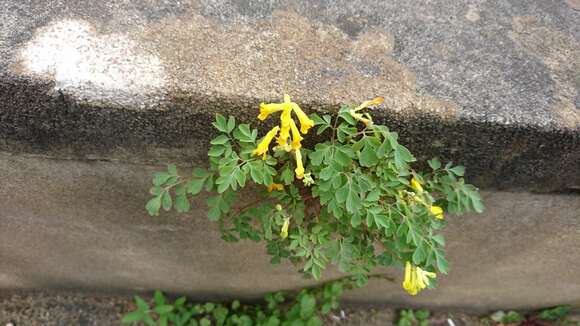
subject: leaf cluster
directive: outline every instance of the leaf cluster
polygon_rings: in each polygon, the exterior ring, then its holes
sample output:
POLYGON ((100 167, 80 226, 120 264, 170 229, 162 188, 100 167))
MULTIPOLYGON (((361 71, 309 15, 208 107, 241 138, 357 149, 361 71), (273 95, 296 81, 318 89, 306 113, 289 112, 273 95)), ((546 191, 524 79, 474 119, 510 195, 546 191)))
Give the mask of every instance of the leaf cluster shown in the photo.
POLYGON ((317 126, 317 134, 327 136, 326 141, 318 143, 311 149, 301 148, 305 163, 306 174, 312 183, 296 179, 294 155, 277 147, 264 159, 251 155, 257 145, 258 131, 247 124, 237 124, 233 117, 226 118, 218 114, 213 125, 220 134, 212 140, 208 155, 210 163, 208 169, 195 168, 190 175, 181 175, 173 165, 153 176, 152 199, 146 204, 150 215, 157 215, 160 209, 168 210, 173 207, 180 212, 187 212, 191 207, 191 198, 204 190, 212 194, 207 200, 208 218, 218 223, 224 240, 234 242, 243 239, 265 242, 267 252, 275 264, 287 259, 294 263, 304 275, 318 279, 330 263, 336 265, 340 271, 354 275, 359 285, 365 284, 373 268, 380 266, 403 266, 407 260, 427 271, 447 273, 449 267, 444 251, 445 240, 440 231, 447 222, 436 217, 431 210, 433 206, 439 207, 447 214, 459 214, 470 211, 482 213, 483 207, 477 188, 464 181, 464 167, 448 163, 444 165, 436 158, 428 161, 430 171, 416 171, 411 165, 417 160, 406 147, 399 143, 398 134, 385 126, 372 124, 362 127, 349 113, 350 107, 343 107, 336 117, 311 115, 317 126), (237 193, 240 189, 248 187, 259 196, 255 201, 240 203, 237 193), (274 184, 282 184, 283 190, 269 192, 265 189, 274 184), (409 184, 413 178, 421 185, 421 189, 415 189, 409 184), (290 223, 287 235, 280 232, 286 222, 290 223))
POLYGON ((137 295, 135 298, 136 309, 128 313, 120 321, 125 324, 143 323, 150 326, 156 325, 161 326, 171 325, 180 326, 207 326, 211 325, 224 326, 286 326, 290 325, 315 326, 323 325, 321 317, 338 308, 338 300, 343 291, 353 286, 353 282, 347 278, 331 282, 316 288, 304 289, 294 295, 282 292, 271 293, 266 295, 261 303, 255 304, 244 304, 236 300, 229 303, 198 303, 188 302, 185 297, 181 297, 172 302, 165 297, 160 291, 156 291, 151 305, 137 295))
POLYGON ((402 309, 399 313, 398 318, 396 324, 398 326, 429 326, 429 320, 430 312, 425 310, 402 309))

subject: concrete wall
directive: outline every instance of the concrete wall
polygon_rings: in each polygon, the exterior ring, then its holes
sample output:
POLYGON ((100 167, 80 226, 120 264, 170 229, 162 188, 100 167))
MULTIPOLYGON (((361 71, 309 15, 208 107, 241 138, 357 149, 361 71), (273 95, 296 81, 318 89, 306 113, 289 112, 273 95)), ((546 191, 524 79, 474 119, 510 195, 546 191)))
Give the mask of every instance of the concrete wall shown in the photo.
MULTIPOLYGON (((0 160, 2 211, 0 277, 0 287, 7 289, 83 289, 103 291, 135 291, 160 289, 174 293, 185 293, 197 297, 229 297, 254 298, 262 293, 278 289, 293 289, 307 284, 291 265, 271 266, 264 248, 251 242, 228 244, 221 240, 216 225, 206 219, 204 198, 195 201, 191 213, 184 216, 166 214, 160 217, 148 217, 143 207, 147 197, 148 179, 155 167, 113 163, 68 161, 2 154, 0 160)), ((384 302, 442 307, 467 307, 472 309, 538 307, 567 303, 580 303, 579 261, 580 197, 573 195, 544 195, 516 192, 485 191, 483 197, 488 209, 483 216, 448 217, 449 225, 445 232, 452 268, 449 275, 441 277, 439 288, 411 298, 401 289, 402 273, 398 270, 388 271, 395 281, 373 281, 372 285, 351 294, 347 298, 361 302, 384 302)), ((328 278, 339 276, 333 271, 328 278)))
POLYGON ((401 271, 390 270, 395 282, 383 281, 348 295, 357 302, 378 302, 478 309, 542 307, 564 303, 580 304, 580 86, 580 13, 574 1, 529 1, 498 3, 477 1, 453 2, 314 1, 306 3, 259 1, 222 2, 184 1, 178 6, 168 2, 68 1, 33 2, 4 0, 0 12, 0 191, 0 289, 79 289, 101 291, 130 291, 158 289, 200 297, 254 297, 271 290, 308 285, 290 266, 271 266, 262 246, 250 243, 226 244, 220 240, 215 225, 206 220, 203 198, 194 203, 194 210, 186 216, 148 217, 144 209, 151 172, 167 162, 203 164, 212 129, 209 123, 215 112, 233 114, 241 121, 256 122, 257 104, 290 93, 307 111, 334 112, 342 103, 356 103, 379 94, 387 98, 385 108, 375 112, 378 119, 400 133, 402 141, 424 160, 434 155, 466 165, 469 180, 482 188, 487 211, 481 216, 450 217, 446 234, 452 270, 449 276, 441 278, 440 287, 411 299, 400 289, 401 271))

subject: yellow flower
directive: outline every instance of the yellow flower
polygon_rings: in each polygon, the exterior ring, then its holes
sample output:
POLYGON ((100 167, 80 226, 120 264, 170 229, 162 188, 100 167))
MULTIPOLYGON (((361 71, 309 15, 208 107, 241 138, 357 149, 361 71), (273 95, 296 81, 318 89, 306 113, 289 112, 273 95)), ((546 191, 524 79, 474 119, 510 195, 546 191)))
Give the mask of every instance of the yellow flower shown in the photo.
POLYGON ((423 270, 419 267, 413 266, 410 262, 406 262, 405 269, 405 277, 402 286, 409 294, 414 295, 418 294, 422 290, 429 286, 430 282, 430 278, 436 278, 436 274, 432 272, 428 272, 423 270))
POLYGON ((430 210, 431 212, 435 217, 437 219, 443 220, 444 218, 444 213, 442 208, 438 206, 431 206, 430 210))
POLYGON ((282 146, 286 145, 287 141, 290 136, 290 130, 291 126, 290 122, 292 121, 291 114, 291 109, 289 108, 285 108, 282 113, 280 117, 281 121, 281 128, 279 136, 277 140, 277 143, 282 146))
POLYGON ((362 114, 354 112, 356 111, 352 109, 348 111, 350 114, 354 119, 363 123, 367 126, 370 124, 372 124, 372 122, 370 119, 364 118, 362 114))
POLYGON ((295 170, 296 177, 297 179, 301 179, 304 177, 304 173, 305 171, 303 165, 301 153, 299 148, 298 150, 295 151, 296 159, 296 164, 297 166, 295 170))
POLYGON ((260 106, 260 114, 258 115, 258 119, 263 121, 264 120, 271 114, 282 110, 285 108, 285 105, 281 103, 273 103, 269 104, 261 103, 260 106))
POLYGON ((256 149, 251 153, 254 155, 262 155, 262 157, 265 161, 266 155, 268 151, 270 142, 271 142, 278 132, 280 128, 281 127, 277 126, 273 128, 272 128, 261 141, 258 145, 256 149))
POLYGON ((284 219, 284 223, 281 230, 280 235, 281 238, 284 239, 288 237, 288 231, 290 222, 290 218, 288 217, 284 219))
POLYGON ((366 101, 364 102, 356 108, 353 110, 358 111, 365 108, 366 108, 370 106, 375 106, 380 104, 384 102, 384 98, 382 97, 377 97, 372 100, 366 101))
POLYGON ((268 186, 268 192, 271 192, 275 190, 278 191, 282 191, 283 189, 283 184, 273 183, 268 186))
POLYGON ((298 118, 300 122, 300 130, 303 134, 307 134, 308 130, 315 125, 314 121, 309 118, 296 103, 292 103, 292 108, 298 118))
POLYGON ((292 120, 290 120, 290 126, 292 133, 292 149, 297 150, 301 148, 301 142, 303 139, 303 137, 301 136, 299 131, 294 121, 292 120))
POLYGON ((423 190, 421 183, 413 177, 410 182, 411 184, 411 188, 412 188, 417 192, 422 192, 423 190))

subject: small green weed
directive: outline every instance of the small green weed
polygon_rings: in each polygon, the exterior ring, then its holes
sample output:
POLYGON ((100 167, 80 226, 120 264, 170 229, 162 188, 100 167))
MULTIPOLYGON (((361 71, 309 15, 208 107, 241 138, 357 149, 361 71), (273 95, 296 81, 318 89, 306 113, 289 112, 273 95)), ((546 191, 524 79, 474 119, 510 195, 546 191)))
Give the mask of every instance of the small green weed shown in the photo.
POLYGON ((430 315, 430 311, 420 310, 405 309, 400 311, 397 322, 397 326, 428 326, 428 319, 430 315))
POLYGON ((354 286, 354 282, 348 278, 328 283, 318 288, 304 289, 294 296, 281 292, 272 293, 264 296, 264 303, 251 305, 243 304, 236 300, 230 303, 209 303, 198 304, 187 302, 186 297, 181 297, 172 302, 167 299, 159 290, 155 292, 152 306, 139 296, 135 297, 136 310, 128 313, 120 321, 125 324, 132 324, 140 322, 150 326, 156 325, 161 326, 171 325, 180 326, 208 326, 212 325, 223 326, 237 325, 244 326, 278 326, 295 325, 316 326, 323 325, 320 317, 338 308, 338 300, 343 291, 354 286))

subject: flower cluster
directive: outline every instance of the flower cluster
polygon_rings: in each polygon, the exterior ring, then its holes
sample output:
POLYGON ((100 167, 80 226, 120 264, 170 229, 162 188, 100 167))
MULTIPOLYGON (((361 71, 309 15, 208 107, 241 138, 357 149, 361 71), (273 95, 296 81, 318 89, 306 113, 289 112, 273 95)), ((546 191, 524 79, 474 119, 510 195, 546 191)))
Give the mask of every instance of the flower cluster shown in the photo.
POLYGON ((302 147, 301 142, 303 138, 301 134, 306 134, 315 124, 296 103, 292 102, 289 95, 285 95, 283 103, 260 104, 260 112, 258 119, 264 121, 271 113, 282 111, 280 118, 280 126, 276 126, 270 130, 260 142, 252 154, 255 155, 262 155, 262 158, 265 159, 271 142, 276 136, 277 148, 287 151, 287 152, 294 151, 295 155, 296 165, 295 173, 297 179, 303 179, 305 170, 303 165, 302 156, 300 149, 302 147), (300 131, 292 117, 292 112, 296 115, 300 123, 300 131))
POLYGON ((414 295, 418 294, 422 290, 429 286, 430 282, 430 278, 436 278, 436 274, 432 272, 428 272, 416 266, 413 266, 410 262, 406 262, 405 271, 405 277, 402 286, 409 294, 414 295))

